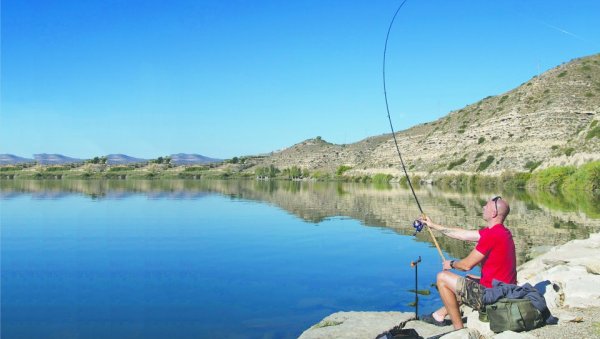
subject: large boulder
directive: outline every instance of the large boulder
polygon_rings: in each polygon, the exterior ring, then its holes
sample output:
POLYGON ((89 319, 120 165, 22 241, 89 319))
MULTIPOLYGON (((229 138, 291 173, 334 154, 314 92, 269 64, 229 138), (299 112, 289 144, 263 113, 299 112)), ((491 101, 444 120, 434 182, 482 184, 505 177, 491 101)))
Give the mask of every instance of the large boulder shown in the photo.
POLYGON ((415 318, 414 313, 406 312, 338 312, 328 316, 318 323, 302 333, 299 339, 307 339, 318 338, 322 339, 331 338, 346 338, 351 339, 374 338, 378 335, 410 320, 415 318))
POLYGON ((574 307, 589 307, 600 306, 600 233, 596 233, 584 240, 573 240, 561 246, 558 246, 521 266, 518 271, 519 285, 528 282, 534 285, 542 286, 548 306, 553 311, 563 306, 574 307))

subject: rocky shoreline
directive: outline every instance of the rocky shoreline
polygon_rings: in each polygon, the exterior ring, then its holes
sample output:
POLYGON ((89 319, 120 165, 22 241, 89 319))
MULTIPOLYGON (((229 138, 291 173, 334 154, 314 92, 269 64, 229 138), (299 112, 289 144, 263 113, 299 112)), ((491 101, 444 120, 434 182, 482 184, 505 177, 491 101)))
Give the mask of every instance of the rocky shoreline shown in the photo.
POLYGON ((327 338, 376 338, 397 329, 413 329, 423 338, 465 339, 482 338, 600 338, 600 233, 596 233, 584 240, 573 240, 565 244, 551 248, 546 252, 518 267, 519 284, 529 283, 542 289, 548 306, 553 315, 559 318, 558 325, 548 325, 531 331, 518 333, 508 331, 496 334, 491 331, 488 323, 480 322, 476 311, 463 307, 464 316, 467 320, 465 329, 454 332, 452 326, 438 327, 414 319, 414 313, 408 312, 338 312, 328 316, 302 333, 300 339, 327 338))

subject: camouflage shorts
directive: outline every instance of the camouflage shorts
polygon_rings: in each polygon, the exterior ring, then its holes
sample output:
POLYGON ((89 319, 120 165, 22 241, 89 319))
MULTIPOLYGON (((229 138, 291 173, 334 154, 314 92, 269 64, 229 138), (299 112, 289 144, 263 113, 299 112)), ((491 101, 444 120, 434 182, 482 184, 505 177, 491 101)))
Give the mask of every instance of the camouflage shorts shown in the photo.
POLYGON ((483 295, 485 290, 485 286, 481 285, 475 280, 462 277, 459 277, 457 282, 456 289, 456 293, 460 301, 464 304, 471 307, 476 310, 481 310, 483 307, 483 295))

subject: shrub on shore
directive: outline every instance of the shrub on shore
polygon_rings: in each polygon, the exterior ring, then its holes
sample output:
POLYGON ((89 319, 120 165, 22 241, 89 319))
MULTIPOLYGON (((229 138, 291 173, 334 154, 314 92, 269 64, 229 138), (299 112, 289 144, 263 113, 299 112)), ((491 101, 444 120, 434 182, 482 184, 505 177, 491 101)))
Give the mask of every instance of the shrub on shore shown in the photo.
POLYGON ((336 173, 337 176, 341 176, 347 171, 353 168, 351 166, 343 165, 342 165, 337 168, 336 173))
POLYGON ((570 191, 577 190, 581 190, 591 192, 600 191, 600 161, 596 161, 584 165, 579 167, 573 174, 565 178, 562 189, 570 191))
POLYGON ((570 165, 566 167, 551 167, 534 173, 529 181, 527 186, 532 188, 539 189, 547 190, 556 191, 561 188, 561 186, 565 179, 574 173, 576 169, 570 165))
POLYGON ((501 175, 499 179, 500 183, 504 188, 513 190, 516 189, 524 189, 531 177, 531 173, 523 172, 506 172, 501 175))
POLYGON ((393 177, 393 176, 389 174, 377 173, 372 178, 372 182, 376 184, 386 184, 390 182, 393 177))

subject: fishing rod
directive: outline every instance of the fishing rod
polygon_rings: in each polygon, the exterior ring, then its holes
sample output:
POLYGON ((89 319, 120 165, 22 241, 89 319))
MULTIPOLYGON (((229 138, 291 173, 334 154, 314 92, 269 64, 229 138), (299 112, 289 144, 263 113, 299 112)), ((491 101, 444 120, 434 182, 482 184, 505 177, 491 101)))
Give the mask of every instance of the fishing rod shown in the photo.
MULTIPOLYGON (((390 33, 395 20, 400 10, 408 0, 404 0, 399 6, 394 15, 389 25, 384 46, 383 59, 383 86, 387 115, 395 146, 408 184, 422 216, 425 216, 423 210, 415 192, 409 176, 406 169, 400 150, 392 123, 387 96, 386 79, 386 61, 387 47, 390 33)), ((446 260, 437 241, 430 228, 427 227, 430 235, 438 251, 442 261, 446 260)), ((424 225, 420 220, 415 220, 412 225, 416 230, 415 234, 421 231, 424 225)))

